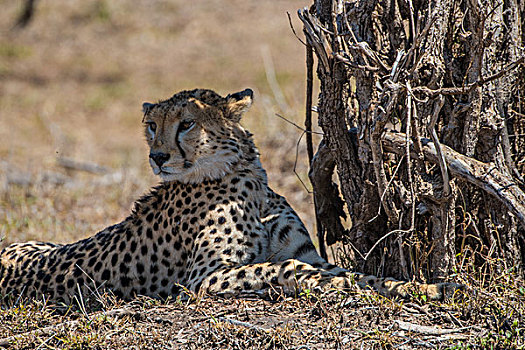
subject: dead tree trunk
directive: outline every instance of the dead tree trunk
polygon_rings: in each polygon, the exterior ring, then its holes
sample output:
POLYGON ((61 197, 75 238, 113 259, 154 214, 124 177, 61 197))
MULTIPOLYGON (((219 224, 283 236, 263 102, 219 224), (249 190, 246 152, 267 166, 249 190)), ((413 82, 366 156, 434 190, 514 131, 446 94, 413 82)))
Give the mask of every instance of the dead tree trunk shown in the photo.
POLYGON ((459 268, 484 267, 484 271, 511 272, 523 277, 525 256, 525 131, 524 4, 523 0, 337 0, 315 0, 311 8, 298 11, 307 41, 317 58, 317 74, 321 84, 317 112, 324 139, 312 161, 310 175, 313 186, 321 238, 329 245, 342 240, 351 246, 358 270, 404 278, 443 279, 459 268), (341 220, 345 215, 338 187, 353 221, 350 229, 344 229, 341 220), (335 168, 340 187, 331 182, 335 168))

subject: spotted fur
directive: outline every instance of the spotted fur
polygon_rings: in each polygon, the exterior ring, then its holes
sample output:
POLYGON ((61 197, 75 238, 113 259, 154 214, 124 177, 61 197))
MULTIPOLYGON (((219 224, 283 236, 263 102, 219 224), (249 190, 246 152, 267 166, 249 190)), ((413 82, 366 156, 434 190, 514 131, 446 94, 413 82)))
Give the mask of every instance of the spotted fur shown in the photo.
POLYGON ((348 288, 355 282, 362 287, 371 287, 386 295, 406 296, 412 291, 427 294, 430 298, 439 299, 458 288, 456 284, 417 284, 353 273, 328 263, 318 255, 304 225, 285 199, 271 190, 250 133, 240 126, 239 121, 242 115, 251 105, 253 93, 249 89, 223 97, 210 90, 197 89, 178 93, 168 100, 143 104, 145 133, 150 149, 150 163, 154 172, 164 181, 135 203, 131 214, 121 222, 105 229, 90 238, 64 245, 34 242, 12 244, 2 251, 0 258, 0 295, 17 297, 22 295, 34 298, 44 295, 51 299, 69 301, 79 290, 87 294, 101 286, 124 298, 144 295, 165 297, 178 294, 183 287, 198 293, 233 293, 279 287, 289 291, 320 286, 348 288))

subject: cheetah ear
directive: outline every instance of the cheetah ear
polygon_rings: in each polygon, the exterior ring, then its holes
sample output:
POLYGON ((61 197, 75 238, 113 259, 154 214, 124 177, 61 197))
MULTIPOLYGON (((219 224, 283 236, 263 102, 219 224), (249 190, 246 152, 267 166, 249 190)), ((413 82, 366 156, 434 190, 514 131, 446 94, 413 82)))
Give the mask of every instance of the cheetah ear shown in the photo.
POLYGON ((151 109, 156 105, 151 103, 146 102, 142 104, 142 111, 144 114, 148 114, 151 109))
POLYGON ((227 117, 231 119, 236 122, 239 122, 243 114, 248 110, 252 103, 253 99, 253 91, 250 89, 245 89, 245 90, 231 94, 226 97, 226 111, 227 117))

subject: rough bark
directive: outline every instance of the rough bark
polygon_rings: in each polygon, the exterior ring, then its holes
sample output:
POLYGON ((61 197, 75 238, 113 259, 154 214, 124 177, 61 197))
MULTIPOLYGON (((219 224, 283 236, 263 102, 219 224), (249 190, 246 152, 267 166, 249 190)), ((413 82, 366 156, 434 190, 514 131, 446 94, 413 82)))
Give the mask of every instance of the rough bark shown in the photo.
POLYGON ((525 252, 525 204, 523 175, 525 170, 525 128, 524 7, 523 0, 451 0, 315 0, 312 8, 299 11, 308 44, 312 47, 318 63, 317 73, 321 84, 318 105, 318 121, 324 133, 323 142, 312 164, 311 173, 318 219, 329 244, 337 240, 351 244, 358 267, 366 272, 381 273, 403 278, 444 279, 458 267, 456 259, 469 259, 480 265, 490 260, 498 271, 510 270, 523 277, 525 252), (341 192, 352 220, 352 229, 343 230, 340 220, 344 215, 338 189, 330 179, 336 168, 341 192))

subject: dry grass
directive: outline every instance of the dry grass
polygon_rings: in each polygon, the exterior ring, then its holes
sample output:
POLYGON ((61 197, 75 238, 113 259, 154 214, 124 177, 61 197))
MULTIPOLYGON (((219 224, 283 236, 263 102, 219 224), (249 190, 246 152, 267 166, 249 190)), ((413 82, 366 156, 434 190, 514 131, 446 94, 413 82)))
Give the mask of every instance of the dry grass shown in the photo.
MULTIPOLYGON (((256 91, 256 103, 243 122, 255 135, 272 187, 287 198, 311 230, 313 226, 311 198, 292 171, 299 131, 273 115, 277 112, 302 125, 304 90, 304 52, 289 29, 285 12, 309 5, 310 1, 257 1, 253 0, 177 1, 70 0, 38 3, 36 18, 27 30, 14 32, 10 28, 20 8, 20 2, 4 1, 0 18, 0 231, 2 245, 34 239, 67 243, 88 236, 126 216, 133 200, 158 181, 150 173, 146 160, 146 147, 142 139, 140 106, 143 101, 164 98, 181 89, 199 87, 212 88, 223 94, 249 87, 256 91), (109 170, 104 174, 94 174, 66 169, 56 161, 60 156, 98 164, 109 170), (269 51, 287 106, 278 103, 268 83, 263 57, 269 51)), ((84 309, 76 305, 66 311, 41 303, 23 303, 0 311, 0 338, 16 336, 6 343, 13 348, 60 348, 83 349, 110 348, 302 348, 479 348, 524 348, 525 289, 510 276, 490 276, 481 289, 478 281, 487 277, 472 273, 473 279, 464 276, 465 284, 474 288, 467 295, 447 304, 436 304, 420 302, 401 303, 383 298, 375 294, 305 293, 298 298, 284 298, 276 302, 252 298, 229 300, 209 297, 200 300, 163 302, 145 298, 122 304, 111 299, 84 309), (402 329, 407 323, 460 330, 441 337, 402 329)), ((301 146, 298 173, 306 180, 305 151, 301 146)))
POLYGON ((304 293, 294 297, 278 296, 273 300, 264 300, 255 296, 233 299, 210 297, 195 299, 162 301, 143 297, 126 304, 119 303, 110 298, 103 305, 96 304, 86 309, 77 304, 57 312, 53 306, 33 302, 5 310, 0 315, 0 346, 8 346, 14 349, 42 348, 93 349, 119 348, 162 349, 182 348, 187 349, 318 349, 330 348, 353 349, 478 349, 521 349, 525 346, 523 323, 525 315, 523 308, 524 291, 510 284, 502 294, 476 293, 457 294, 454 299, 445 303, 426 303, 416 298, 412 301, 400 302, 384 298, 372 292, 345 293, 334 291, 322 293, 304 293))

